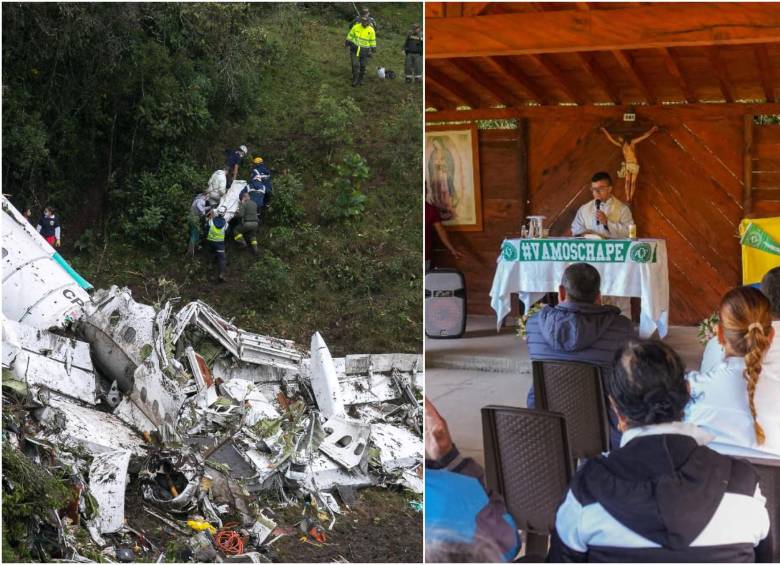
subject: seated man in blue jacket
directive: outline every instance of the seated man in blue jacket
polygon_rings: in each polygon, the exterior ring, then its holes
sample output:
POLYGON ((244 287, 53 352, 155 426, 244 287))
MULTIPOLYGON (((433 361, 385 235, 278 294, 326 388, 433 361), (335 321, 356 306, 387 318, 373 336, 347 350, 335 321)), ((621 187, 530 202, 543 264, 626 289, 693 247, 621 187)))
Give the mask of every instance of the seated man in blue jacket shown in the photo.
POLYGON ((425 530, 426 562, 498 562, 511 561, 520 550, 520 540, 516 525, 499 494, 486 492, 483 482, 484 471, 473 459, 462 457, 453 443, 446 423, 431 402, 425 399, 425 450, 426 454, 425 491, 425 530))
MULTIPOLYGON (((530 358, 534 360, 551 360, 580 362, 608 367, 612 366, 614 355, 635 333, 632 322, 620 313, 620 308, 601 304, 600 283, 600 274, 591 264, 579 263, 569 266, 564 272, 558 292, 559 304, 553 307, 547 306, 535 315, 529 318, 526 327, 527 344, 530 358)), ((527 406, 532 409, 535 404, 533 387, 528 393, 527 406)), ((610 420, 614 427, 614 418, 610 413, 610 420)), ((613 437, 613 443, 618 439, 620 435, 613 437)))

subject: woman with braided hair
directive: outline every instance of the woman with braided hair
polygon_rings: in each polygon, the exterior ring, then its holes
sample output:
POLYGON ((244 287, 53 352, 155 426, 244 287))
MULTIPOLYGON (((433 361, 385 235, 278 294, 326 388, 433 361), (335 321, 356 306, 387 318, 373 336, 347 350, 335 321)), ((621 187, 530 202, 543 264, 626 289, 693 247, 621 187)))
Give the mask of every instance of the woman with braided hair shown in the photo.
POLYGON ((686 410, 686 420, 696 424, 715 436, 711 448, 726 454, 759 457, 780 457, 780 422, 776 415, 778 405, 762 397, 760 405, 757 390, 763 378, 762 373, 765 356, 775 335, 770 301, 760 290, 746 286, 736 288, 726 293, 720 304, 717 337, 725 353, 725 358, 706 373, 693 372, 688 375, 693 400, 686 410), (765 413, 757 411, 759 404, 765 413), (767 411, 767 400, 772 407, 767 411))
POLYGON ((630 340, 615 356, 614 372, 605 375, 605 385, 622 434, 621 446, 608 454, 588 460, 575 474, 563 503, 558 509, 548 562, 755 562, 754 548, 768 535, 769 517, 759 485, 757 472, 747 461, 730 458, 709 448, 711 434, 691 423, 681 421, 690 396, 684 363, 673 349, 658 340, 630 340))

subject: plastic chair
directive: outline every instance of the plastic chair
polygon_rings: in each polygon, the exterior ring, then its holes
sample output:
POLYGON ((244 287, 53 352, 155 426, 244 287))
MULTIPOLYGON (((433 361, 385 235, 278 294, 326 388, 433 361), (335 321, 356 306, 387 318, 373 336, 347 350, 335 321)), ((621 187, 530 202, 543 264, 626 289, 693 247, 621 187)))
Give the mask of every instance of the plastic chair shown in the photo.
POLYGON ((566 420, 569 440, 572 454, 576 460, 597 456, 609 450, 609 425, 600 367, 583 363, 559 361, 532 361, 532 368, 536 407, 539 409, 562 413, 566 420))
POLYGON ((482 407, 482 416, 486 479, 487 487, 501 493, 512 516, 520 529, 527 532, 524 561, 543 561, 547 553, 549 535, 554 528, 556 512, 566 493, 574 470, 568 444, 565 420, 562 414, 527 409, 497 406, 482 407))
POLYGON ((769 533, 766 539, 762 541, 756 549, 756 561, 761 563, 780 562, 780 460, 753 458, 747 458, 758 471, 761 491, 765 498, 770 520, 770 526, 769 533))

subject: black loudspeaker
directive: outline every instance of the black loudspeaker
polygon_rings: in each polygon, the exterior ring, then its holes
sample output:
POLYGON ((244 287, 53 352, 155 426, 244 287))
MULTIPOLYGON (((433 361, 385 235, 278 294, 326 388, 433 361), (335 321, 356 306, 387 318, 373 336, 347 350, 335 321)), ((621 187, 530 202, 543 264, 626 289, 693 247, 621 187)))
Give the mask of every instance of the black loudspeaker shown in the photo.
POLYGON ((425 279, 425 335, 431 338, 444 339, 461 337, 465 333, 467 304, 465 281, 463 274, 455 269, 436 269, 426 274, 425 279))

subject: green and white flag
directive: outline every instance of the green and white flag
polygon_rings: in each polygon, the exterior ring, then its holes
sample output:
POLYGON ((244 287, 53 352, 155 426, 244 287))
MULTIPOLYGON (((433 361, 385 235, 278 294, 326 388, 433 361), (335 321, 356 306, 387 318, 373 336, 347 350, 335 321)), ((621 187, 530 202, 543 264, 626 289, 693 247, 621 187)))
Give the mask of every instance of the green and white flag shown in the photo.
POLYGON ((758 249, 767 253, 776 255, 780 255, 780 245, 764 230, 754 223, 750 223, 744 233, 740 241, 742 245, 758 249))

